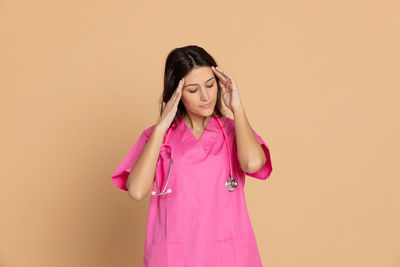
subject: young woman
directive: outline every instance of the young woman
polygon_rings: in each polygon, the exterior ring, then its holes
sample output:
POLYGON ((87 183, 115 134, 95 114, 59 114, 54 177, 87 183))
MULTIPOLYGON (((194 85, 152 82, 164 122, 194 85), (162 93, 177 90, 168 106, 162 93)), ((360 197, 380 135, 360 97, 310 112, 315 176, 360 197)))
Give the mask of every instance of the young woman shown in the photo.
POLYGON ((151 193, 147 222, 143 267, 159 267, 163 266, 186 267, 262 267, 256 241, 247 209, 244 191, 245 174, 263 180, 267 179, 272 171, 269 149, 263 140, 250 126, 245 114, 234 79, 227 73, 219 68, 213 58, 201 47, 191 45, 171 50, 166 61, 163 92, 159 120, 144 131, 112 175, 112 183, 119 188, 127 191, 132 199, 141 200, 151 193), (221 110, 221 98, 233 114, 234 120, 224 116, 221 110))

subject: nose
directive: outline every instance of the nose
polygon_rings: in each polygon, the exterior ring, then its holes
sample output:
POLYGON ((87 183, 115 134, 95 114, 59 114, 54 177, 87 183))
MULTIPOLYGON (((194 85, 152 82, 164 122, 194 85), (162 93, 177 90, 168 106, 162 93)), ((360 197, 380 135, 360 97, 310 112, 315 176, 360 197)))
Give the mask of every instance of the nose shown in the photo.
POLYGON ((206 88, 202 87, 201 86, 200 93, 200 99, 203 101, 207 101, 209 98, 208 92, 207 92, 206 88))

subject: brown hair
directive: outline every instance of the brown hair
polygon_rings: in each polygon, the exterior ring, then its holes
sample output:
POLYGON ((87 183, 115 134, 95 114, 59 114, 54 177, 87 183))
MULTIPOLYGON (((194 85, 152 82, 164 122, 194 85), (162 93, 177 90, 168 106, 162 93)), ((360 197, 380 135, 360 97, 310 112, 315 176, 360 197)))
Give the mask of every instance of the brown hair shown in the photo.
MULTIPOLYGON (((162 113, 162 102, 167 103, 176 89, 180 80, 190 72, 194 67, 209 66, 217 66, 216 62, 211 55, 202 48, 195 45, 190 45, 173 49, 168 55, 166 60, 164 76, 164 87, 160 103, 160 117, 162 113)), ((213 115, 216 114, 220 117, 225 117, 221 110, 222 106, 221 99, 221 89, 219 83, 219 78, 214 74, 217 84, 217 99, 213 115)), ((181 100, 177 107, 177 111, 174 119, 171 125, 178 122, 179 119, 184 117, 186 110, 181 100)))

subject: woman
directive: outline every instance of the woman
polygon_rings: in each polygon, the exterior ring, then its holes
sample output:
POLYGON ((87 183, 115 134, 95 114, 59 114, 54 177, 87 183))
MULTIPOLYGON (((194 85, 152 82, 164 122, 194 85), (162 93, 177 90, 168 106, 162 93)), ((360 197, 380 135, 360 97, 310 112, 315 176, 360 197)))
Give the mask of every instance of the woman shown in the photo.
POLYGON ((136 200, 142 200, 152 191, 147 222, 143 267, 169 266, 180 267, 228 266, 233 267, 258 267, 262 266, 254 234, 247 210, 244 191, 245 174, 265 181, 270 175, 272 168, 269 150, 262 138, 250 127, 240 100, 237 86, 233 78, 219 68, 213 58, 203 49, 197 46, 192 45, 172 50, 167 57, 165 69, 164 86, 160 115, 157 123, 144 130, 129 152, 112 175, 113 184, 119 188, 128 191, 130 197, 136 200), (234 115, 234 119, 226 118, 221 111, 221 98, 234 115), (227 186, 227 179, 232 175, 236 181, 227 186), (174 160, 170 166, 170 155, 174 160), (171 146, 162 146, 163 142, 171 146))

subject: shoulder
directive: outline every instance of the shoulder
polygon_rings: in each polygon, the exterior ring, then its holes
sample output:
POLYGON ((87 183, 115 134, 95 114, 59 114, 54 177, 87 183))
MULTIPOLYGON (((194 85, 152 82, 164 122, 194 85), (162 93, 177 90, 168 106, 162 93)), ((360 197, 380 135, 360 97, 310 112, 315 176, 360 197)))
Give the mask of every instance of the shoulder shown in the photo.
POLYGON ((234 129, 235 125, 235 123, 234 119, 232 119, 228 117, 220 117, 219 119, 225 129, 230 130, 234 129))
POLYGON ((140 137, 139 135, 138 139, 143 141, 146 142, 147 142, 147 141, 152 133, 156 125, 157 124, 151 124, 153 125, 149 125, 145 126, 145 127, 140 134, 140 137))
POLYGON ((156 125, 157 124, 151 124, 153 125, 149 125, 143 130, 142 135, 144 135, 146 138, 150 138, 149 137, 153 131, 156 125))

